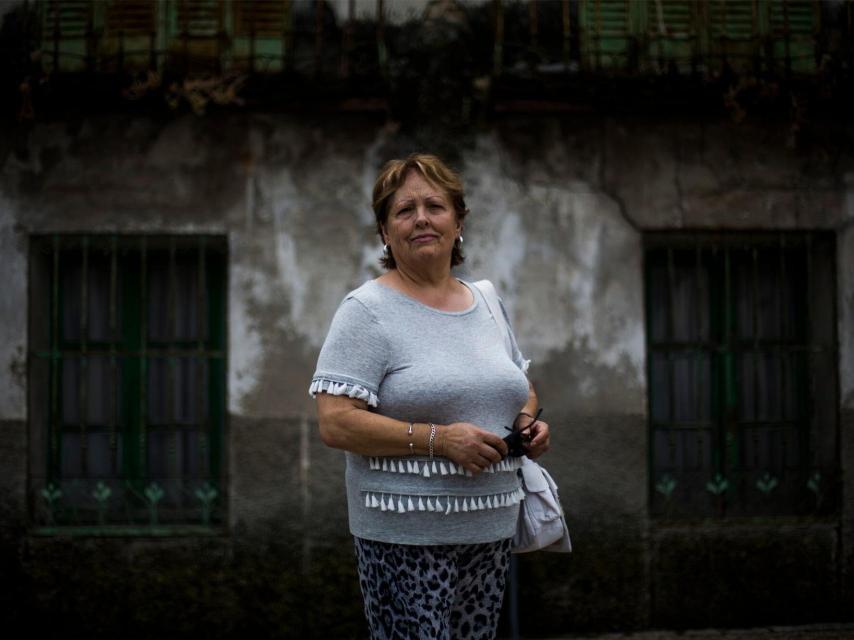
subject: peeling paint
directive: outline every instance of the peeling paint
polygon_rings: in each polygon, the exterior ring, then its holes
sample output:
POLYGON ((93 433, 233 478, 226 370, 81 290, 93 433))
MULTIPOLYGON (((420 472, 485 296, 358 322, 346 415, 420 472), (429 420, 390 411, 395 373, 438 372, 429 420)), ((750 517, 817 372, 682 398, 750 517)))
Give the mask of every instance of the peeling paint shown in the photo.
MULTIPOLYGON (((471 246, 471 273, 494 281, 502 293, 522 347, 535 364, 549 358, 552 352, 582 347, 595 355, 595 365, 618 369, 634 387, 644 388, 644 327, 640 272, 641 254, 640 236, 624 221, 615 203, 586 183, 573 181, 571 190, 558 185, 520 184, 503 176, 500 165, 503 150, 495 148, 495 137, 483 139, 474 157, 466 156, 465 174, 475 176, 469 198, 472 231, 466 237, 471 246)), ((591 396, 598 385, 596 379, 582 379, 580 388, 591 396)))
POLYGON ((854 260, 844 258, 854 255, 854 226, 850 226, 839 233, 837 249, 838 273, 837 280, 839 304, 838 308, 839 376, 841 406, 850 409, 854 409, 854 260))
POLYGON ((27 292, 26 248, 15 230, 16 209, 11 201, 0 194, 0 253, 3 263, 3 291, 0 297, 0 378, 0 420, 22 420, 26 418, 26 328, 27 292))
POLYGON ((258 298, 266 299, 269 294, 262 274, 244 265, 232 264, 230 268, 229 331, 229 412, 236 415, 242 413, 241 400, 256 387, 263 357, 263 329, 248 311, 252 300, 258 298))
MULTIPOLYGON (((15 242, 12 224, 42 231, 102 227, 128 231, 228 232, 231 246, 229 408, 236 413, 250 401, 254 411, 266 416, 282 398, 271 393, 270 373, 312 358, 324 339, 330 319, 345 292, 378 275, 380 248, 369 203, 376 172, 393 150, 411 148, 394 124, 332 128, 321 122, 261 114, 234 119, 244 134, 229 136, 228 120, 177 118, 165 124, 134 118, 87 119, 74 129, 63 123, 34 127, 26 156, 10 155, 1 170, 5 185, 22 200, 5 200, 4 242, 15 242), (216 145, 206 143, 221 131, 226 132, 216 145), (189 157, 184 147, 200 148, 189 157)), ((716 125, 640 128, 633 123, 596 120, 583 125, 557 120, 540 121, 533 132, 527 121, 478 132, 459 155, 471 213, 464 232, 467 263, 458 271, 464 278, 491 278, 503 296, 521 344, 536 369, 557 361, 571 372, 578 393, 594 402, 617 386, 633 390, 625 411, 640 412, 645 382, 641 236, 625 219, 681 225, 671 220, 673 176, 679 180, 679 201, 708 216, 707 198, 715 198, 716 214, 735 224, 778 224, 790 185, 774 181, 779 171, 787 180, 801 169, 791 153, 778 161, 773 145, 750 156, 742 165, 733 160, 745 145, 716 125), (746 184, 759 184, 754 191, 731 189, 746 184)), ((812 210, 820 207, 829 225, 854 219, 854 191, 846 185, 834 201, 820 176, 822 188, 800 190, 798 225, 808 224, 812 210)), ((850 274, 840 265, 840 365, 843 399, 854 394, 854 372, 850 352, 850 274)), ((4 388, 4 402, 23 407, 22 390, 14 383, 4 388)), ((852 173, 838 172, 837 184, 850 185, 852 173)), ((14 347, 8 347, 5 362, 15 362, 14 347)), ((287 371, 294 381, 311 372, 287 371)), ((13 338, 6 344, 23 345, 25 337, 13 338)))

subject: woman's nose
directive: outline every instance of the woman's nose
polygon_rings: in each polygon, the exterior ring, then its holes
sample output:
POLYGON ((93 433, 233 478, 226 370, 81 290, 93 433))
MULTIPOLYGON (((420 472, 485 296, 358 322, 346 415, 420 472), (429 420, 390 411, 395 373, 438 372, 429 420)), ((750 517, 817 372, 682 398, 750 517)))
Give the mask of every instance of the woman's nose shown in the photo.
POLYGON ((427 211, 426 206, 422 205, 418 205, 416 208, 416 218, 415 220, 416 224, 425 224, 428 220, 427 211))

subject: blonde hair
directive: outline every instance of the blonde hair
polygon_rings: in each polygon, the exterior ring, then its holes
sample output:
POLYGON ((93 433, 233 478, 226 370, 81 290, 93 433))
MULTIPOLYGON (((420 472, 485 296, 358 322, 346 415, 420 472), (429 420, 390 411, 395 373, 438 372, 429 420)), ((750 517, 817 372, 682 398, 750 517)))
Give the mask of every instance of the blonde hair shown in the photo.
MULTIPOLYGON (((382 229, 387 220, 392 197, 403 184, 409 171, 415 170, 429 182, 444 191, 449 198, 456 214, 457 221, 461 224, 468 212, 465 202, 462 182, 458 174, 452 170, 436 155, 416 153, 404 159, 395 159, 386 163, 380 171, 373 189, 372 204, 375 215, 378 233, 383 240, 382 229)), ((455 241, 451 256, 451 266, 457 266, 465 261, 459 241, 455 241)), ((394 257, 389 249, 388 254, 381 257, 380 262, 385 268, 392 269, 397 266, 394 257)))

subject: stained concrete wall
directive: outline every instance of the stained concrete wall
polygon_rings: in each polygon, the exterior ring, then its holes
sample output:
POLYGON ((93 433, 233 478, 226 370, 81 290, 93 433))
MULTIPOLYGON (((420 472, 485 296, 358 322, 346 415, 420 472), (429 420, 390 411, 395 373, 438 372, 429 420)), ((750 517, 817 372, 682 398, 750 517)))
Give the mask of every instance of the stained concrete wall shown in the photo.
MULTIPOLYGON (((410 138, 373 116, 302 117, 253 113, 156 120, 138 116, 103 116, 39 124, 10 138, 0 158, 0 253, 6 277, 0 303, 0 535, 4 576, 27 586, 0 601, 21 615, 60 610, 52 621, 108 635, 118 628, 143 636, 170 625, 180 630, 198 619, 213 637, 243 631, 282 637, 348 637, 364 633, 346 528, 342 455, 320 444, 308 382, 332 314, 344 293, 378 273, 379 246, 369 205, 372 181, 381 162, 414 149, 410 138), (229 241, 228 342, 228 523, 222 535, 213 539, 123 540, 40 538, 27 533, 27 234, 55 231, 223 233, 229 241)), ((523 630, 531 634, 577 630, 815 621, 839 618, 854 593, 854 488, 850 471, 854 466, 854 164, 851 128, 837 123, 813 129, 808 148, 792 148, 786 124, 575 116, 571 117, 505 117, 460 143, 456 163, 467 184, 466 263, 460 275, 494 280, 505 299, 555 436, 546 463, 559 483, 577 551, 571 555, 522 558, 523 630), (711 523, 662 528, 647 516, 647 425, 642 253, 644 229, 837 229, 841 457, 846 479, 841 523, 711 523)))

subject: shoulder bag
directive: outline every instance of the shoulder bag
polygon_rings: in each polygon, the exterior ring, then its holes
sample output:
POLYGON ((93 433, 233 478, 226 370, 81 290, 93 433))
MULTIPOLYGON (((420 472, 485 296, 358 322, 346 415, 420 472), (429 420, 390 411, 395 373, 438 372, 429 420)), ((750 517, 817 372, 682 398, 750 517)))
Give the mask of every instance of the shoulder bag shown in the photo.
MULTIPOLYGON (((517 530, 513 540, 512 549, 513 553, 522 553, 539 550, 559 552, 571 552, 571 541, 563 510, 561 506, 556 483, 545 469, 535 461, 523 456, 520 472, 525 496, 520 506, 517 530)), ((495 288, 489 280, 482 280, 472 284, 481 292, 490 314, 501 332, 505 347, 512 358, 512 341, 509 327, 504 317, 495 288)))

